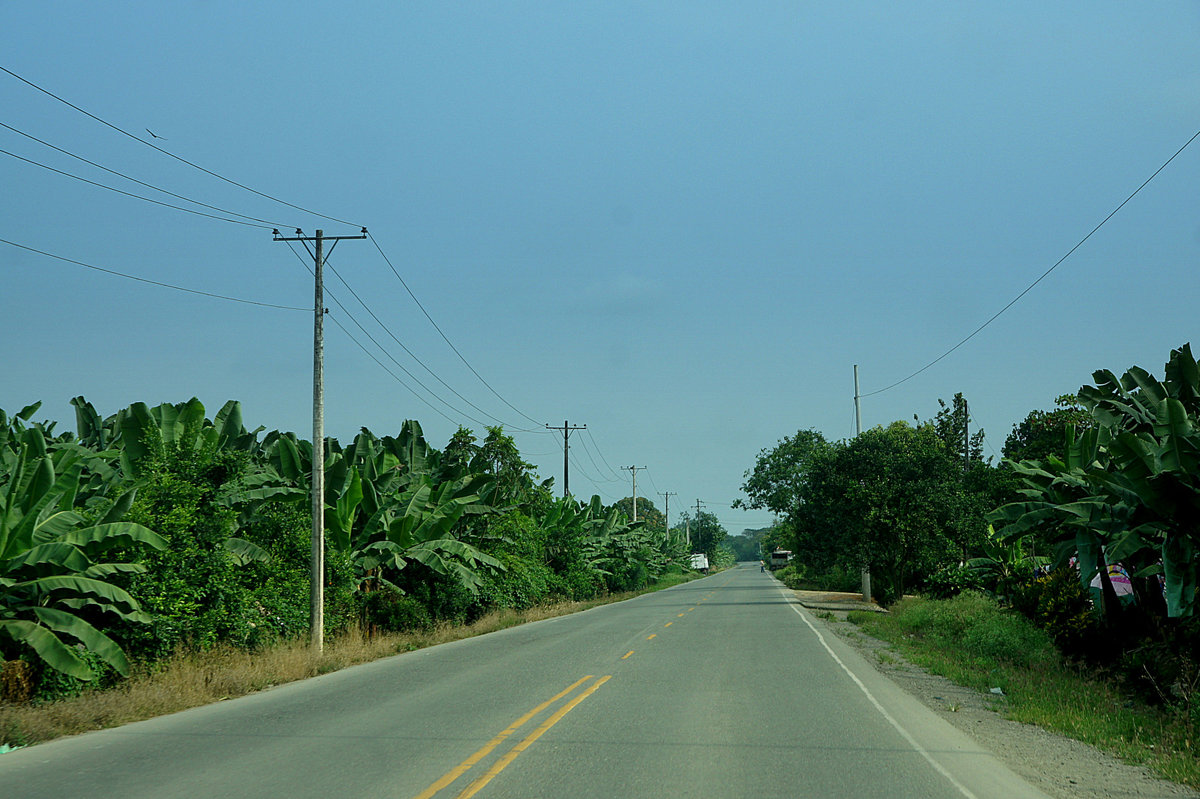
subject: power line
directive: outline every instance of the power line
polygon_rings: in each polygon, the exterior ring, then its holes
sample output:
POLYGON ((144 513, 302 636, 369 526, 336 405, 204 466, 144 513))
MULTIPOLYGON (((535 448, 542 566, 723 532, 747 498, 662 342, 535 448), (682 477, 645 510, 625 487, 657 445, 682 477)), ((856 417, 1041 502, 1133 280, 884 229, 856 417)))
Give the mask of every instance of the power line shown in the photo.
MULTIPOLYGON (((485 423, 456 408, 427 387, 392 356, 383 345, 379 343, 345 307, 332 292, 326 290, 326 294, 354 325, 398 368, 435 399, 457 414, 475 423, 487 427, 485 423)), ((334 319, 335 323, 362 349, 398 382, 410 391, 413 395, 453 424, 461 424, 461 422, 451 418, 430 403, 379 361, 339 323, 334 319)), ((290 242, 286 242, 293 253, 312 275, 312 269, 305 260, 292 246, 290 242)))
POLYGON ((534 424, 540 424, 539 420, 529 416, 513 405, 491 386, 468 361, 442 330, 409 287, 382 248, 372 235, 368 233, 370 239, 391 270, 430 323, 457 356, 488 390, 512 410, 534 424))
POLYGON ((150 189, 160 192, 169 196, 226 214, 257 222, 261 222, 272 227, 287 227, 279 223, 275 223, 222 208, 189 198, 135 178, 92 161, 34 136, 0 121, 0 126, 29 139, 75 159, 109 173, 150 189))
MULTIPOLYGON (((398 346, 448 390, 472 408, 502 426, 506 423, 473 403, 457 391, 438 375, 407 347, 399 339, 330 263, 326 257, 325 264, 371 317, 398 346)), ((543 432, 520 428, 511 425, 511 429, 522 432, 543 432)), ((478 420, 474 420, 480 424, 485 424, 478 420)))
POLYGON ((0 239, 1 243, 61 261, 122 278, 187 293, 239 303, 282 310, 307 311, 308 308, 280 305, 250 300, 208 292, 139 277, 100 267, 17 243, 4 239, 0 239))
POLYGON ((898 386, 917 376, 939 362, 969 341, 1022 298, 1059 266, 1129 202, 1195 140, 1200 134, 1200 129, 1136 189, 1130 194, 1107 216, 1055 263, 1012 300, 967 336, 932 361, 901 380, 876 391, 860 395, 860 397, 869 397, 882 393, 898 386))
POLYGON ((615 476, 617 476, 617 471, 612 467, 604 456, 602 451, 595 440, 590 429, 587 432, 588 438, 592 440, 592 444, 602 461, 611 473, 615 476))
POLYGON ((10 152, 6 150, 0 149, 0 153, 24 162, 73 179, 126 196, 165 207, 208 218, 264 229, 271 229, 274 226, 223 217, 187 208, 129 192, 76 175, 10 152))
POLYGON ((67 106, 104 125, 167 156, 218 179, 262 197, 303 212, 322 218, 348 225, 357 226, 350 222, 310 210, 257 190, 212 171, 170 152, 95 115, 0 65, 0 70, 67 106))
MULTIPOLYGON (((597 474, 603 474, 603 471, 597 463, 586 443, 586 440, 581 438, 580 440, 584 450, 592 464, 596 468, 597 474)), ((600 478, 605 482, 617 482, 620 480, 616 478, 600 478)))

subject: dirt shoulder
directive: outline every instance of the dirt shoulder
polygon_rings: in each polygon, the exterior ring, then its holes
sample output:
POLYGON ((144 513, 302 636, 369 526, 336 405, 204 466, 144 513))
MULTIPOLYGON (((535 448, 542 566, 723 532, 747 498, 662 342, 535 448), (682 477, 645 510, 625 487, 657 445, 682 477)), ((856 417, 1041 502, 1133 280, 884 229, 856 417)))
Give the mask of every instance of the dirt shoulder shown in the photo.
POLYGON ((1084 743, 1030 725, 1003 718, 996 710, 996 697, 960 686, 909 663, 887 643, 864 634, 860 628, 846 620, 849 610, 876 608, 856 595, 795 591, 798 600, 815 614, 824 627, 863 653, 880 671, 952 725, 965 732, 995 754, 1012 769, 1049 796, 1065 799, 1200 799, 1200 793, 1158 777, 1144 767, 1127 764, 1084 743))

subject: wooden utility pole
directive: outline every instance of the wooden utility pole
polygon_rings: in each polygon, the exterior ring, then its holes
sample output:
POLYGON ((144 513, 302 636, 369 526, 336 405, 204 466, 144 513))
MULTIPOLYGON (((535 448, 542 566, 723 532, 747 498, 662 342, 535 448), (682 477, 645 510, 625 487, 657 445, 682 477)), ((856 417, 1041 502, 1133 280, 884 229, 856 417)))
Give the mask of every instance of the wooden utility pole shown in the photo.
POLYGON ((633 516, 632 520, 635 524, 637 521, 637 503, 636 480, 636 471, 640 469, 646 469, 646 466, 639 467, 630 465, 632 466, 624 467, 622 469, 631 471, 632 479, 633 516))
POLYGON ((324 524, 324 439, 323 318, 326 311, 323 298, 324 241, 329 240, 335 243, 343 239, 367 239, 366 227, 360 235, 324 237, 322 230, 317 230, 314 237, 306 237, 298 228, 294 237, 282 237, 277 229, 273 231, 275 241, 290 241, 313 242, 315 251, 310 251, 314 258, 314 333, 313 356, 313 419, 311 497, 312 517, 310 571, 310 643, 318 653, 323 650, 324 524))
POLYGON ((679 495, 675 492, 657 492, 664 497, 664 522, 667 539, 669 540, 669 500, 670 496, 679 495))
POLYGON ((569 496, 569 463, 568 459, 569 445, 568 441, 570 433, 574 431, 586 429, 586 425, 569 425, 568 421, 564 419, 564 425, 560 427, 555 427, 548 424, 545 425, 547 429, 556 430, 562 432, 563 436, 564 464, 563 497, 569 496))

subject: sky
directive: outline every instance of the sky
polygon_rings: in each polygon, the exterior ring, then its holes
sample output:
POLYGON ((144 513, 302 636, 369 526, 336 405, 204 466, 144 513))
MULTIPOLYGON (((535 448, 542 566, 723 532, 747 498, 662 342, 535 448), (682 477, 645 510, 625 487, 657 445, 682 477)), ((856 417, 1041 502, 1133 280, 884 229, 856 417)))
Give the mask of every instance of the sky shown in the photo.
POLYGON ((0 407, 10 413, 41 399, 39 416, 74 430, 72 397, 83 394, 105 416, 133 402, 241 401, 246 424, 311 436, 313 292, 310 255, 273 240, 272 229, 374 237, 340 242, 328 253, 325 430, 347 443, 363 425, 384 436, 414 417, 439 449, 457 428, 502 423, 540 473, 562 485, 562 436, 544 425, 587 425, 571 437, 571 493, 613 500, 631 494, 629 466, 638 466, 637 491, 677 514, 699 500, 733 532, 769 524, 770 513, 729 508, 758 452, 805 428, 838 440, 854 435, 853 365, 860 366, 863 427, 935 416, 939 400, 964 392, 991 458, 1024 415, 1092 381, 1092 371, 1141 365, 1154 373, 1197 330, 1200 142, 1193 143, 1033 289, 962 346, 909 379, 987 321, 1059 261, 1200 130, 1200 3, 421 2, 3 3, 0 14, 0 239, 146 280, 287 308, 241 303, 135 282, 0 242, 4 344, 0 407), (208 218, 105 190, 20 159, 223 219, 208 218), (80 161, 72 155, 188 199, 182 201, 80 161))

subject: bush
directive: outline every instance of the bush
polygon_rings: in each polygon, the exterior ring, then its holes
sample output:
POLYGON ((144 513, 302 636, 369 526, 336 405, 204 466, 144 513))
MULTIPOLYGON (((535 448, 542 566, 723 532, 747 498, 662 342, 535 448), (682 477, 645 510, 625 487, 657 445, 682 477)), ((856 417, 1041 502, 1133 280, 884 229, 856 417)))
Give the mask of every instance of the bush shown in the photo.
POLYGON ((551 580, 550 587, 551 592, 571 601, 581 601, 593 598, 602 594, 605 590, 606 584, 602 575, 582 562, 573 563, 563 572, 554 576, 551 580))
POLYGON ((935 599, 948 599, 968 590, 977 590, 981 588, 973 571, 965 566, 954 565, 943 567, 928 577, 923 585, 923 592, 927 597, 935 599))
POLYGON ((1057 661, 1058 654, 1050 637, 1027 619, 998 605, 996 601, 978 592, 968 591, 948 600, 904 600, 893 609, 898 624, 912 634, 946 649, 954 649, 981 659, 1004 662, 1025 667, 1057 661))
POLYGON ((417 599, 403 595, 394 589, 387 588, 365 594, 362 599, 363 615, 368 630, 376 630, 388 632, 408 632, 426 630, 433 626, 433 620, 428 611, 417 599))
POLYGON ((774 572, 775 577, 785 584, 784 585, 791 589, 801 589, 806 583, 803 566, 794 563, 786 566, 774 572))
POLYGON ((1009 597, 1012 607, 1049 635, 1060 649, 1067 655, 1081 655, 1094 647, 1098 629, 1098 621, 1093 611, 1088 589, 1082 585, 1077 571, 1070 567, 1059 567, 1047 574, 1018 585, 1009 597))
POLYGON ((548 567, 517 555, 500 552, 496 556, 505 565, 505 572, 486 576, 477 601, 486 607, 507 608, 523 610, 544 602, 550 597, 553 574, 548 567))
POLYGON ((609 589, 615 593, 634 591, 647 587, 650 581, 649 575, 644 565, 639 562, 628 562, 619 565, 608 578, 609 589))

